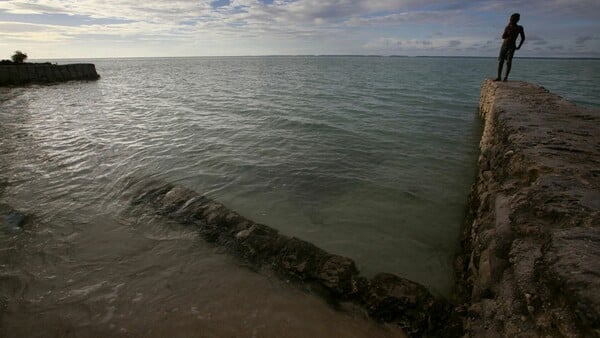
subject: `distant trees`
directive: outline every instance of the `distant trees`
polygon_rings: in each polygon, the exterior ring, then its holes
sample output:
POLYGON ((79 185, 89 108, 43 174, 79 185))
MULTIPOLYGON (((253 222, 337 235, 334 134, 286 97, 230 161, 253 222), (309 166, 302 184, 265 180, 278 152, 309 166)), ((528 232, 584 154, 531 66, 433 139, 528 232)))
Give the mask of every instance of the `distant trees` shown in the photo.
POLYGON ((28 57, 27 54, 24 53, 20 51, 15 51, 11 58, 14 63, 23 63, 26 58, 28 57))
POLYGON ((2 60, 0 61, 0 65, 9 65, 20 64, 24 64, 25 59, 27 59, 27 54, 26 54, 21 51, 15 51, 11 58, 13 60, 2 60))

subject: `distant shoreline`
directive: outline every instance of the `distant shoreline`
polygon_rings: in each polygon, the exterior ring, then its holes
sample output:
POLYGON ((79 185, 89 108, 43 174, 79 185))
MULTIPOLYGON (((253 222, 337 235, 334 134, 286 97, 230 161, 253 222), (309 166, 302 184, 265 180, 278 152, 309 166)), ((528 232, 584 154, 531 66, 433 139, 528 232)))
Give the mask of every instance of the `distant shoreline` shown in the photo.
MULTIPOLYGON (((319 55, 321 54, 284 54, 280 55, 245 55, 233 56, 229 55, 217 56, 160 56, 154 57, 150 56, 130 57, 111 57, 89 58, 85 57, 81 58, 47 58, 31 59, 37 62, 49 60, 110 60, 121 59, 125 60, 148 59, 183 59, 206 58, 282 58, 305 57, 329 57, 333 58, 338 57, 369 58, 434 58, 438 59, 442 58, 461 59, 497 59, 497 56, 434 56, 420 55, 416 56, 398 55, 375 55, 345 54, 319 55)), ((559 57, 525 56, 515 56, 520 59, 568 60, 600 60, 600 57, 559 57)))

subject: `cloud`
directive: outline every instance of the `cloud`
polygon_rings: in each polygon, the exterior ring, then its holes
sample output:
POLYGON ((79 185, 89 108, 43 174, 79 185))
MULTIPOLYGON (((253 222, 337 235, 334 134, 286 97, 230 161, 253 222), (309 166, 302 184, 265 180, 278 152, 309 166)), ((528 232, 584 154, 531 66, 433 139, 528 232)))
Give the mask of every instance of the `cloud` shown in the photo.
POLYGON ((29 23, 36 24, 47 24, 61 26, 78 26, 98 24, 104 24, 106 25, 130 22, 132 22, 128 20, 112 18, 94 18, 88 15, 71 15, 62 13, 42 14, 31 13, 25 14, 21 13, 17 14, 13 13, 8 13, 4 10, 0 10, 0 21, 7 22, 29 23))
POLYGON ((575 43, 578 45, 584 45, 586 42, 595 39, 592 36, 588 35, 584 36, 580 36, 576 38, 575 43))
POLYGON ((353 17, 344 22, 348 26, 376 26, 393 25, 405 23, 430 23, 443 21, 448 19, 448 13, 439 11, 428 12, 420 11, 416 11, 412 12, 403 12, 384 15, 380 15, 361 17, 353 17))
POLYGON ((545 0, 541 1, 529 0, 482 0, 477 5, 478 9, 482 11, 499 12, 504 12, 507 21, 511 13, 516 12, 520 12, 522 21, 526 21, 533 17, 545 18, 547 20, 551 18, 565 19, 566 18, 582 18, 596 20, 600 17, 600 7, 597 0, 545 0))
POLYGON ((30 14, 53 13, 66 13, 58 7, 51 6, 40 4, 25 2, 13 1, 15 2, 6 3, 4 4, 0 3, 0 8, 5 8, 9 9, 11 13, 16 14, 30 14))
MULTIPOLYGON (((519 10, 528 35, 525 46, 549 48, 546 39, 569 50, 578 47, 591 55, 600 55, 600 46, 589 32, 599 31, 600 6, 589 0, 469 0, 463 1, 415 0, 125 0, 0 0, 0 36, 25 44, 41 42, 46 33, 49 42, 66 41, 92 42, 96 39, 103 42, 113 38, 115 42, 129 41, 133 44, 149 41, 161 42, 172 47, 176 44, 191 54, 202 54, 213 46, 238 52, 245 48, 248 54, 265 50, 275 54, 293 50, 297 53, 325 53, 339 51, 346 53, 395 53, 400 51, 418 54, 467 51, 484 55, 496 54, 501 41, 499 36, 511 13, 519 10)), ((157 48, 156 53, 162 56, 169 48, 157 48)))
POLYGON ((547 44, 548 42, 544 39, 536 35, 532 35, 527 37, 527 42, 528 44, 532 44, 538 46, 542 46, 547 44))
POLYGON ((368 42, 363 47, 364 49, 375 50, 385 53, 404 52, 411 54, 415 53, 420 54, 427 52, 438 52, 447 50, 449 48, 471 48, 476 45, 481 44, 481 42, 469 39, 445 38, 419 39, 382 38, 378 38, 368 42))
POLYGON ((452 40, 448 41, 448 47, 456 47, 460 45, 461 45, 461 41, 459 40, 452 40))
POLYGON ((34 42, 49 43, 68 40, 69 38, 60 28, 46 25, 15 23, 8 23, 0 22, 0 40, 15 42, 22 41, 34 42))

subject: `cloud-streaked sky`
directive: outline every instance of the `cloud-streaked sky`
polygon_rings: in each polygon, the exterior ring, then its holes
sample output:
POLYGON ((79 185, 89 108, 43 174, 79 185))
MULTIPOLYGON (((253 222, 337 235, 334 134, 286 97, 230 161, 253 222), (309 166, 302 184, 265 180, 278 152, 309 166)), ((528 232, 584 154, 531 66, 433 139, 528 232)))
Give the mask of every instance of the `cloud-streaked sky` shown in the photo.
POLYGON ((519 54, 523 56, 558 57, 600 57, 600 2, 596 0, 469 0, 462 1, 408 0, 103 0, 0 0, 0 59, 9 58, 15 50, 22 50, 32 58, 174 56, 235 55, 360 54, 396 55, 497 56, 502 32, 511 13, 520 12, 527 40, 519 54))

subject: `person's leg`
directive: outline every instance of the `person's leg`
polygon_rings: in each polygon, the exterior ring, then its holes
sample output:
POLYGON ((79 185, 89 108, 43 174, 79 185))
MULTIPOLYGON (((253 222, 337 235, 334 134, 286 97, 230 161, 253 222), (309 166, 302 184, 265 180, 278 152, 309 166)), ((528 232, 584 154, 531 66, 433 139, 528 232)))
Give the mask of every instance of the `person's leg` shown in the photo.
POLYGON ((513 56, 514 56, 514 49, 510 49, 507 53, 506 63, 507 65, 505 76, 503 80, 503 81, 507 81, 511 68, 513 56))
POLYGON ((498 71, 497 78, 493 81, 500 81, 501 79, 502 71, 504 62, 506 59, 506 54, 507 50, 505 46, 506 45, 502 45, 498 58, 498 71))
POLYGON ((511 68, 512 60, 509 58, 506 63, 507 64, 505 76, 503 80, 503 81, 507 81, 511 68))
POLYGON ((493 81, 499 81, 501 80, 501 76, 503 67, 504 60, 500 60, 498 64, 498 73, 497 78, 493 81))

